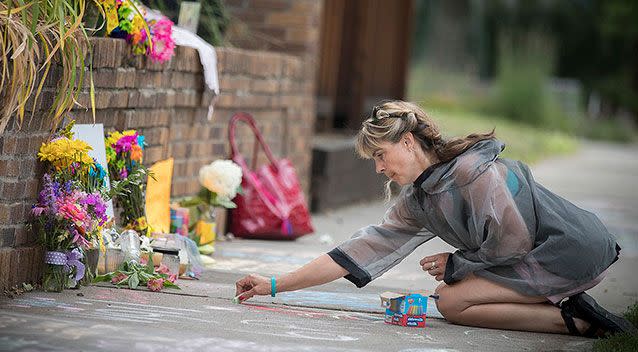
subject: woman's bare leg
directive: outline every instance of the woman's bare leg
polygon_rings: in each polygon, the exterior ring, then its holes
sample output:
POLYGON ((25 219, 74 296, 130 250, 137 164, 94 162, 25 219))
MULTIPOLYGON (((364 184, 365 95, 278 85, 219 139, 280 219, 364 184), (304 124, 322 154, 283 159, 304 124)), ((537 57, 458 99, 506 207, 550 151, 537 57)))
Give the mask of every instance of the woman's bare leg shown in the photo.
MULTIPOLYGON (((560 308, 556 307, 548 302, 545 297, 527 296, 483 278, 474 275, 470 275, 464 279, 452 285, 441 284, 436 291, 440 297, 437 303, 438 309, 447 320, 456 324, 490 328, 514 330, 555 333, 569 333, 560 312, 560 308)), ((589 324, 579 319, 574 320, 579 331, 585 331, 589 324)))

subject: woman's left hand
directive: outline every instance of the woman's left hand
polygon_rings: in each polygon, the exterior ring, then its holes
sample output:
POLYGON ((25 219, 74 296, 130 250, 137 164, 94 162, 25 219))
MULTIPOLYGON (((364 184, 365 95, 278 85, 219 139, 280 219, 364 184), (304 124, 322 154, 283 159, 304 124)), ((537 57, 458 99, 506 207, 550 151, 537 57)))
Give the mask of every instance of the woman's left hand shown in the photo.
POLYGON ((452 254, 448 252, 444 252, 429 256, 423 258, 420 262, 423 270, 428 272, 430 275, 434 276, 436 281, 441 281, 443 280, 446 267, 447 259, 452 254))

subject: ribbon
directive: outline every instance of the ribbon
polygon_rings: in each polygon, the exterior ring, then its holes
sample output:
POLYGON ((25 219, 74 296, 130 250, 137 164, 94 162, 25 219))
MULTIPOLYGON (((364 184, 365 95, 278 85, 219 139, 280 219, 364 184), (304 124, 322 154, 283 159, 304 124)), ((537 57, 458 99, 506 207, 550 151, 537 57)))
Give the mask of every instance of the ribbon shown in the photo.
POLYGON ((281 226, 281 230, 282 234, 289 235, 290 235, 293 233, 292 229, 292 225, 288 218, 285 218, 282 222, 281 226))
POLYGON ((77 248, 73 250, 65 253, 61 252, 47 251, 45 255, 45 263, 48 264, 59 265, 63 265, 66 273, 72 272, 72 268, 75 267, 76 271, 75 277, 72 279, 74 282, 72 286, 75 286, 75 282, 76 282, 83 278, 85 273, 85 268, 84 264, 79 260, 83 258, 82 254, 77 248))

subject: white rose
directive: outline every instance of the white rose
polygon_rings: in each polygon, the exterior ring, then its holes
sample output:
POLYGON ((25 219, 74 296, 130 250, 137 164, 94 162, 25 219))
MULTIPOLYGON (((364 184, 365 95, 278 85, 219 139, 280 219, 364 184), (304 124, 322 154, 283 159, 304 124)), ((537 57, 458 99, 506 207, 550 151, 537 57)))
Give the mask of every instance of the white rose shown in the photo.
POLYGON ((237 188, 240 186, 242 178, 242 170, 237 164, 230 160, 216 160, 210 164, 202 167, 199 172, 199 180, 202 186, 211 191, 216 193, 218 197, 222 197, 230 200, 235 197, 237 188))

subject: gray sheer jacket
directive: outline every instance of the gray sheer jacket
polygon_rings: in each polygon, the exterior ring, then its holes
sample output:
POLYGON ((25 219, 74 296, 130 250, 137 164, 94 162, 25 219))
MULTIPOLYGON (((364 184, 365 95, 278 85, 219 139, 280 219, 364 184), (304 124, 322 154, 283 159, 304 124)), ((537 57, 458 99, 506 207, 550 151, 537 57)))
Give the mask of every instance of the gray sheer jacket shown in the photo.
POLYGON ((451 284, 471 273, 504 285, 524 294, 545 297, 566 292, 592 281, 617 259, 620 248, 613 237, 594 214, 579 208, 535 182, 528 167, 523 163, 497 157, 504 148, 503 143, 493 139, 478 143, 451 161, 430 166, 416 181, 414 185, 405 186, 393 206, 388 209, 381 223, 361 228, 351 238, 327 254, 350 273, 345 277, 361 288, 400 262, 416 248, 436 236, 458 249, 448 260, 444 277, 446 283, 451 284))

